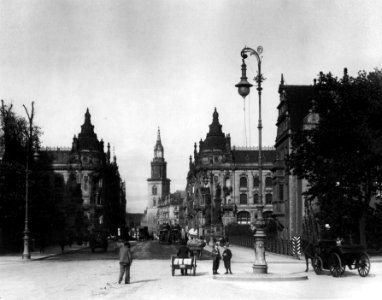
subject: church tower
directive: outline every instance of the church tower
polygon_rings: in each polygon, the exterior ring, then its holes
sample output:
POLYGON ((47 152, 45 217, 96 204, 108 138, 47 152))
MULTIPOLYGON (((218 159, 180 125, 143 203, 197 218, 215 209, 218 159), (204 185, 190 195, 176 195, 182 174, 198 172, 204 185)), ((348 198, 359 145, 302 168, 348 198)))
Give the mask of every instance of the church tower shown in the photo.
POLYGON ((148 208, 157 208, 159 199, 163 199, 167 195, 170 193, 170 181, 167 177, 167 163, 164 158, 164 149, 161 140, 160 130, 158 127, 157 139, 156 143, 154 147, 154 157, 151 163, 151 176, 148 180, 148 191, 149 199, 148 208))

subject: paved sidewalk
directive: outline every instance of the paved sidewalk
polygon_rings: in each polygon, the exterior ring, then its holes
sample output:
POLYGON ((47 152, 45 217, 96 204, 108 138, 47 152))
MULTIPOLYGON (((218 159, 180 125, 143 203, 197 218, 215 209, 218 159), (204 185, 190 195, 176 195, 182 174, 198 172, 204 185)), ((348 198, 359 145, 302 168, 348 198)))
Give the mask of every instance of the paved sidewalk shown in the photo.
POLYGON ((48 246, 43 253, 38 252, 40 251, 35 251, 31 252, 31 258, 30 260, 22 258, 22 253, 12 253, 1 255, 0 256, 0 264, 16 263, 23 262, 42 260, 51 257, 59 255, 63 255, 72 252, 79 251, 83 249, 90 247, 88 246, 73 244, 72 247, 66 246, 65 246, 63 254, 59 245, 53 246, 48 246))
MULTIPOLYGON (((267 263, 284 264, 305 264, 305 260, 304 255, 300 255, 300 260, 296 257, 285 255, 277 254, 269 252, 266 251, 265 255, 267 263)), ((254 262, 254 249, 253 249, 246 247, 238 246, 230 244, 230 248, 233 252, 238 254, 243 257, 248 257, 247 261, 250 262, 254 262)), ((370 262, 382 262, 382 255, 376 255, 370 256, 369 254, 370 258, 370 262)), ((205 250, 210 251, 210 247, 206 246, 205 250)))

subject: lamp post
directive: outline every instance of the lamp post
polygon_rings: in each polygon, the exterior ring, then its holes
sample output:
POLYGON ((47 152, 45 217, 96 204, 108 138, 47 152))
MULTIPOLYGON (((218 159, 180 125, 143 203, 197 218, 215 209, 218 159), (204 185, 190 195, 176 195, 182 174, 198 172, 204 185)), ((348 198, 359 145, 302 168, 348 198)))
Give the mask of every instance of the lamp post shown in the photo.
POLYGON ((259 101, 259 116, 258 120, 259 142, 258 159, 259 181, 259 203, 257 206, 257 211, 258 215, 255 222, 256 230, 254 235, 255 241, 254 252, 255 250, 255 262, 253 266, 253 273, 267 273, 267 264, 265 258, 264 242, 266 235, 264 230, 265 226, 265 221, 263 218, 263 211, 264 205, 263 201, 262 168, 262 130, 261 107, 261 99, 262 89, 261 84, 263 80, 261 72, 261 59, 260 55, 264 49, 260 46, 255 50, 248 47, 244 47, 241 52, 242 62, 242 74, 241 81, 235 85, 238 89, 239 94, 244 98, 250 93, 250 89, 253 85, 247 81, 245 60, 248 56, 247 53, 256 57, 258 65, 258 73, 254 80, 256 81, 259 101))
MULTIPOLYGON (((212 208, 212 202, 211 187, 210 189, 210 236, 212 233, 212 211, 213 213, 212 208)), ((209 178, 208 179, 208 174, 206 173, 203 179, 204 186, 207 187, 208 187, 209 184, 211 184, 209 178)), ((205 202, 205 206, 207 206, 207 205, 206 201, 205 202)), ((203 199, 205 200, 207 199, 205 198, 203 199)), ((205 197, 205 195, 203 196, 205 197)))
MULTIPOLYGON (((24 238, 23 236, 24 244, 24 250, 22 256, 23 259, 30 259, 31 255, 29 249, 29 240, 30 240, 28 224, 28 207, 29 185, 29 157, 31 149, 32 143, 33 128, 34 108, 34 102, 32 102, 32 107, 31 114, 29 114, 27 109, 24 104, 23 106, 27 115, 29 123, 27 142, 26 161, 26 168, 25 173, 26 171, 25 194, 25 218, 24 225, 25 223, 24 232, 24 238)), ((35 156, 37 159, 37 152, 35 156)))

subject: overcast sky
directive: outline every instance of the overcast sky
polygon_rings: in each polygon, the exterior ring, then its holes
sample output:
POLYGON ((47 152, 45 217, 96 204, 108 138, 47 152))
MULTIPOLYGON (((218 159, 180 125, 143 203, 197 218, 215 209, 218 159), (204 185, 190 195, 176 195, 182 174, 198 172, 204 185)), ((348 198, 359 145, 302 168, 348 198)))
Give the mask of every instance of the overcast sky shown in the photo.
MULTIPOLYGON (((279 82, 283 72, 287 85, 310 84, 320 71, 329 72, 341 77, 344 67, 348 67, 350 75, 355 76, 359 70, 371 71, 381 67, 382 41, 382 1, 323 0, 315 1, 275 1, 236 0, 182 1, 178 0, 64 1, 54 0, 28 1, 0 0, 0 99, 13 104, 17 112, 24 115, 22 105, 35 101, 36 122, 43 130, 42 142, 44 146, 71 146, 73 136, 78 134, 88 107, 97 135, 114 148, 122 178, 127 183, 127 211, 142 212, 147 205, 147 183, 158 127, 160 127, 172 192, 185 188, 189 157, 193 152, 193 143, 205 138, 215 106, 225 133, 230 135, 234 146, 257 146, 257 95, 254 89, 246 102, 247 140, 245 140, 243 102, 234 85, 239 82, 241 74, 241 49, 246 45, 255 49, 260 45, 264 48, 262 66, 263 74, 266 79, 263 86, 263 146, 273 146, 275 141, 279 82)), ((248 76, 250 80, 256 75, 257 65, 254 56, 248 60, 248 76)))

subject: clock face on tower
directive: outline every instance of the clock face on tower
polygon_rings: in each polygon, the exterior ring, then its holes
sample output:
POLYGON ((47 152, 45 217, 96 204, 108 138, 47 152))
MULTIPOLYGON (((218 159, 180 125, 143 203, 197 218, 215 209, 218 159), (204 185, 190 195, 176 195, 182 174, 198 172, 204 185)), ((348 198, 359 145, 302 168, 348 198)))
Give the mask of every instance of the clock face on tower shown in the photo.
POLYGON ((159 150, 157 150, 156 153, 156 157, 158 158, 162 158, 163 156, 163 152, 159 150))

